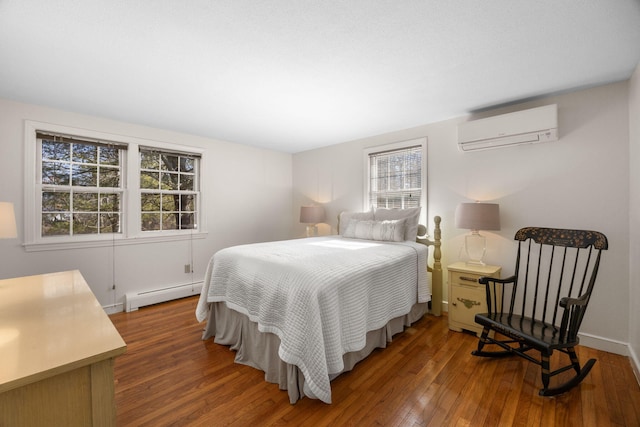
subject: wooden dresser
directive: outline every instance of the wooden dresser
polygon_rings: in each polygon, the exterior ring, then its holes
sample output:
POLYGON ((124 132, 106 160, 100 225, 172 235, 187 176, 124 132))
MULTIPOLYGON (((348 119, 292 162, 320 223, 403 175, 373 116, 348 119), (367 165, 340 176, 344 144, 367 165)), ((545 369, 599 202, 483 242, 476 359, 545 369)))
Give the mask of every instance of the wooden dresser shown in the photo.
POLYGON ((114 426, 116 421, 113 366, 115 358, 125 352, 126 345, 78 270, 11 279, 0 280, 0 426, 114 426))

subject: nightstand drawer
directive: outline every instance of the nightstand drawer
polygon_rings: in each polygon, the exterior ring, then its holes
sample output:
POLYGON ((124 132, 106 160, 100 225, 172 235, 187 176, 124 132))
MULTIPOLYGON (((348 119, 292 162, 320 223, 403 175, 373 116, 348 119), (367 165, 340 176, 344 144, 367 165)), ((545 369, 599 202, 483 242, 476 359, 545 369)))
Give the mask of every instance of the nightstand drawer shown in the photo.
POLYGON ((478 283, 478 279, 483 276, 468 273, 460 272, 451 272, 450 277, 451 275, 451 284, 463 285, 472 286, 482 286, 483 290, 485 286, 478 283))
POLYGON ((475 313, 487 313, 486 296, 485 286, 471 288, 452 284, 452 293, 454 300, 450 302, 451 307, 449 315, 458 322, 466 325, 475 326, 476 329, 481 327, 475 323, 475 313))

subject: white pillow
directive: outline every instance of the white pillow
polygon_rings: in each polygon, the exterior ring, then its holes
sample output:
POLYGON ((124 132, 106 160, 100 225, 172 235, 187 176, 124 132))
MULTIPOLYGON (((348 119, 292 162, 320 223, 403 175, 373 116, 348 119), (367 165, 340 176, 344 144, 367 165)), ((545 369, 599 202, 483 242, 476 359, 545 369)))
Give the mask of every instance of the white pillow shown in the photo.
POLYGON ((415 241, 417 236, 420 211, 421 211, 421 207, 415 207, 417 208, 397 209, 390 209, 382 208, 374 210, 374 220, 378 221, 393 220, 406 219, 405 230, 405 240, 411 241, 415 241))
POLYGON ((346 228, 343 237, 360 239, 401 242, 405 240, 405 219, 384 221, 363 220, 351 219, 346 228))
POLYGON ((339 216, 339 234, 344 236, 344 232, 347 228, 351 219, 362 220, 373 220, 374 216, 373 209, 365 212, 341 212, 339 216))

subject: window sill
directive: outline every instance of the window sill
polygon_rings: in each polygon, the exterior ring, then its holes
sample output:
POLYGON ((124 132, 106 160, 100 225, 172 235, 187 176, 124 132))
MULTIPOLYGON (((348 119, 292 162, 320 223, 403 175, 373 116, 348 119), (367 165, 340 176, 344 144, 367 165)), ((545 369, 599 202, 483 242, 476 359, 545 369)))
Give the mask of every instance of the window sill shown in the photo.
POLYGON ((197 239, 203 239, 208 236, 208 232, 201 231, 197 233, 183 233, 168 235, 142 236, 136 237, 120 238, 105 240, 66 241, 66 242, 59 241, 55 242, 39 242, 25 243, 23 246, 26 252, 34 252, 58 250, 66 250, 105 247, 134 245, 145 244, 149 244, 197 239))

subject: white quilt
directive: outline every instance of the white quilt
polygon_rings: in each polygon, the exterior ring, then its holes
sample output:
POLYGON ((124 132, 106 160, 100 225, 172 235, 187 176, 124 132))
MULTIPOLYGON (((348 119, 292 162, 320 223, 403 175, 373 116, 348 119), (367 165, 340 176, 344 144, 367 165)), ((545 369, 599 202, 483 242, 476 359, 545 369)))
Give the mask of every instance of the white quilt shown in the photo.
POLYGON ((297 365, 305 376, 305 385, 318 399, 331 404, 330 374, 340 373, 344 369, 342 357, 344 353, 359 350, 364 347, 366 332, 380 328, 393 318, 406 314, 415 303, 430 301, 431 293, 426 266, 428 249, 425 245, 411 242, 392 243, 342 238, 337 235, 230 247, 217 252, 210 260, 196 313, 199 322, 206 319, 210 303, 224 301, 228 307, 246 315, 259 326, 259 331, 277 334, 281 341, 279 356, 284 362, 297 365))

